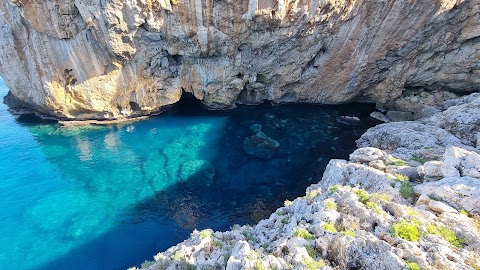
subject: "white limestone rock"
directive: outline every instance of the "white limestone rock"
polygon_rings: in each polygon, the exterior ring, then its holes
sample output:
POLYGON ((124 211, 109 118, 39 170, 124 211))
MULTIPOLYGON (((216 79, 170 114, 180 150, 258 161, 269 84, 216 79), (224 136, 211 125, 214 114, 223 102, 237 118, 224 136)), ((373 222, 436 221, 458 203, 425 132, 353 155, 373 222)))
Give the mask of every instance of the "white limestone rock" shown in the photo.
POLYGON ((470 213, 480 214, 480 180, 472 177, 460 177, 447 177, 441 180, 421 184, 414 187, 414 191, 419 194, 432 195, 448 203, 453 206, 458 210, 463 209, 470 213))
POLYGON ((449 147, 444 154, 444 159, 443 164, 441 167, 441 172, 444 177, 457 176, 469 176, 477 178, 480 178, 480 155, 474 152, 468 151, 464 149, 456 147, 449 147))
POLYGON ((378 160, 385 161, 387 157, 387 154, 383 151, 377 148, 369 147, 362 147, 364 148, 359 148, 354 151, 354 152, 350 154, 349 159, 350 157, 350 161, 362 163, 368 163, 372 161, 378 160))

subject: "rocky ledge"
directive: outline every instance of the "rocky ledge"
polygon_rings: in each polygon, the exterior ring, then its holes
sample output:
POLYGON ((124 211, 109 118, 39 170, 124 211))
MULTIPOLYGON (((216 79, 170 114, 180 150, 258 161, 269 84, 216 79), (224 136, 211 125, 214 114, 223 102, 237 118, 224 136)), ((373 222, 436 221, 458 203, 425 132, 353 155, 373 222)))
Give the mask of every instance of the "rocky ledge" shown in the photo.
POLYGON ((478 148, 480 143, 480 94, 473 94, 465 97, 446 101, 440 111, 428 117, 409 122, 395 122, 382 124, 368 130, 357 142, 359 148, 350 155, 350 161, 331 159, 321 180, 308 188, 305 196, 287 202, 267 219, 261 221, 255 226, 234 226, 228 232, 194 231, 189 239, 155 256, 155 261, 143 263, 142 269, 364 269, 480 269, 480 157, 478 148))

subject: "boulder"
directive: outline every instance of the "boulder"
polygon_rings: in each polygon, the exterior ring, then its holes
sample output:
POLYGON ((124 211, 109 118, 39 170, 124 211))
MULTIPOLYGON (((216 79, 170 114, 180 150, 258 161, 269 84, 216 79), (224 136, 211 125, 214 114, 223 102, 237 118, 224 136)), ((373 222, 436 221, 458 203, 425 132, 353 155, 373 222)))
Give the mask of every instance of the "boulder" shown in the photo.
POLYGON ((269 137, 263 132, 258 132, 254 135, 246 138, 244 141, 243 150, 249 155, 260 158, 265 159, 271 159, 276 152, 278 147, 280 146, 279 142, 269 137))
POLYGON ((368 163, 375 160, 380 160, 385 161, 387 154, 383 151, 377 148, 371 147, 362 147, 364 148, 359 148, 354 151, 349 157, 351 161, 355 162, 364 163, 368 163))
POLYGON ((474 152, 469 151, 461 148, 455 147, 449 147, 444 154, 444 161, 441 167, 441 172, 444 177, 455 176, 469 176, 473 177, 480 178, 480 155, 474 152))
POLYGON ((414 187, 414 190, 417 194, 430 195, 440 199, 446 202, 459 210, 464 209, 470 213, 480 214, 480 180, 472 177, 460 177, 447 177, 441 180, 421 184, 414 187))

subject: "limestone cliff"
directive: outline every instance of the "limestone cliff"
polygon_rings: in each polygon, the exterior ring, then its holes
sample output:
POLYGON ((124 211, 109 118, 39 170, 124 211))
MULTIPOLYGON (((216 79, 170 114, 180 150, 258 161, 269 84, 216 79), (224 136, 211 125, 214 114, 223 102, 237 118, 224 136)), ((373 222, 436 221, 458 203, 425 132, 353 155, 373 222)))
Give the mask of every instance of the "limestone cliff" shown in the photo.
POLYGON ((220 1, 202 0, 1 0, 0 5, 0 73, 12 91, 7 99, 12 106, 24 106, 62 118, 91 119, 115 119, 151 113, 178 101, 183 92, 190 92, 210 108, 229 108, 238 103, 257 103, 261 101, 339 103, 357 100, 385 103, 399 97, 405 89, 420 91, 428 90, 473 91, 480 89, 480 0, 316 0, 308 1, 278 0, 220 1))

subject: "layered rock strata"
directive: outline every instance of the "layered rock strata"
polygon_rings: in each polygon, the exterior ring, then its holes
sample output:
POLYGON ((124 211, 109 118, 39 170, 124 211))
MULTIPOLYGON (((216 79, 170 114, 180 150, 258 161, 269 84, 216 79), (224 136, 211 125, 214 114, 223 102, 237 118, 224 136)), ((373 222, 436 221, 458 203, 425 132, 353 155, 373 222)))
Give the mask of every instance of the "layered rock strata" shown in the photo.
POLYGON ((370 1, 366 0, 262 1, 223 1, 107 0, 103 1, 81 0, 3 0, 0 4, 0 73, 11 90, 6 102, 14 107, 26 107, 64 119, 117 119, 149 114, 178 101, 183 92, 189 92, 210 108, 232 108, 238 103, 254 104, 266 100, 278 103, 290 102, 341 103, 351 101, 392 102, 408 89, 411 94, 445 89, 454 92, 477 91, 480 85, 480 27, 480 0, 400 0, 370 1))
POLYGON ((480 269, 480 152, 477 148, 480 131, 480 95, 473 94, 462 98, 447 101, 443 104, 444 110, 430 117, 411 122, 399 122, 383 124, 370 129, 356 142, 359 148, 350 155, 350 160, 331 160, 321 180, 307 189, 306 196, 287 202, 267 219, 261 221, 255 226, 235 226, 228 232, 194 231, 189 239, 155 256, 155 261, 143 263, 142 269, 433 269, 480 269))

